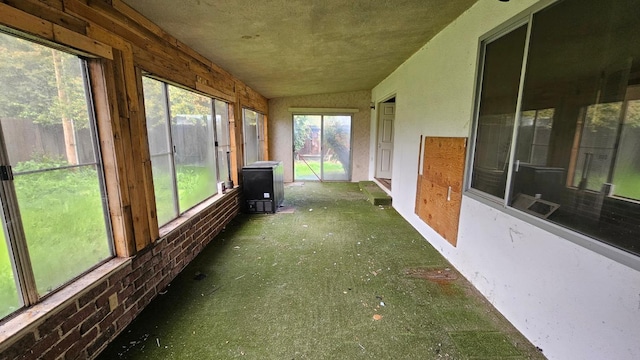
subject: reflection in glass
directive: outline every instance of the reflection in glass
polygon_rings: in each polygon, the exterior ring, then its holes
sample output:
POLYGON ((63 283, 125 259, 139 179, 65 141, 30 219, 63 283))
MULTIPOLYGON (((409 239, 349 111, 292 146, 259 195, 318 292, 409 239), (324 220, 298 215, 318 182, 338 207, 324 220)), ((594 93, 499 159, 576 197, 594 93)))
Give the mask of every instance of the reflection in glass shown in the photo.
POLYGON ((640 134, 640 90, 640 44, 637 39, 640 28, 636 1, 620 0, 611 2, 567 0, 553 5, 534 15, 522 96, 522 112, 518 129, 510 205, 521 211, 571 229, 636 254, 640 254, 640 134), (539 114, 553 109, 539 129, 536 124, 543 118, 539 114))
POLYGON ((259 121, 259 114, 257 112, 247 109, 243 109, 243 125, 244 147, 245 166, 260 160, 259 137, 260 126, 259 121))
POLYGON ((473 167, 473 175, 471 181, 471 187, 500 198, 504 198, 511 145, 520 77, 526 33, 526 26, 522 26, 487 44, 485 48, 484 73, 480 99, 473 167))
POLYGON ((345 181, 350 179, 351 137, 351 116, 329 116, 325 115, 323 118, 323 161, 322 166, 323 180, 336 180, 345 181))
POLYGON ((230 181, 229 172, 228 155, 231 149, 230 147, 229 134, 229 105, 226 103, 216 99, 214 102, 216 121, 216 137, 218 148, 217 156, 218 166, 218 181, 230 181))

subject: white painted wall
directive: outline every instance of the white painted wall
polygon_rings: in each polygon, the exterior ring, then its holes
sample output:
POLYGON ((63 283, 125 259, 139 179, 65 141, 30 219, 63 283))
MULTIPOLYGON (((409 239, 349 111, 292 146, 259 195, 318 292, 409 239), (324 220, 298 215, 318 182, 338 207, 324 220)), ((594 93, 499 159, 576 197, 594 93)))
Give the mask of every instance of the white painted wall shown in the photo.
MULTIPOLYGON (((521 0, 505 3, 494 0, 481 0, 444 30, 372 90, 372 101, 381 101, 391 94, 396 94, 396 109, 393 176, 393 205, 419 232, 457 267, 516 327, 551 359, 640 359, 640 272, 516 218, 465 195, 462 202, 458 245, 455 249, 414 214, 420 135, 435 136, 470 136, 479 38, 538 1, 521 0)), ((375 166, 375 118, 372 117, 369 177, 373 177, 375 166)))

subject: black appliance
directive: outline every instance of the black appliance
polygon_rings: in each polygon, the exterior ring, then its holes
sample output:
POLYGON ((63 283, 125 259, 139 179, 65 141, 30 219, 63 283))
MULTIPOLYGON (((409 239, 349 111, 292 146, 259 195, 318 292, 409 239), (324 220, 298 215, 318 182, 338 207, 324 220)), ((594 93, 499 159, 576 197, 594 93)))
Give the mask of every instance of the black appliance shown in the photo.
POLYGON ((282 162, 274 161, 259 161, 243 167, 242 171, 243 187, 242 185, 245 202, 245 211, 248 213, 275 213, 278 207, 280 207, 284 199, 284 178, 282 162))

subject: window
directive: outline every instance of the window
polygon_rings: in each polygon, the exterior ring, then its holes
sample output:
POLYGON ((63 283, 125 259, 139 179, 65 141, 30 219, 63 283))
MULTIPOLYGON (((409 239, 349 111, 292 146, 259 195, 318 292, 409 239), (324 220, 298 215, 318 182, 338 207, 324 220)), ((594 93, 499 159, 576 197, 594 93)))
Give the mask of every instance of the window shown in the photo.
POLYGON ((185 211, 213 195, 217 193, 217 181, 227 179, 223 177, 218 178, 218 168, 227 178, 229 172, 226 161, 229 148, 228 104, 144 76, 143 85, 148 138, 152 167, 158 221, 161 226, 185 211), (216 147, 216 127, 218 131, 218 147, 216 147), (225 153, 222 158, 215 153, 225 153))
POLYGON ((3 172, 1 197, 3 230, 0 234, 0 318, 5 316, 24 306, 31 305, 47 294, 112 256, 109 221, 107 215, 102 168, 97 145, 94 119, 85 61, 69 54, 7 35, 0 34, 0 165, 3 172))
POLYGON ((349 181, 351 177, 351 127, 352 117, 348 115, 294 115, 293 123, 294 139, 294 180, 343 181, 349 181))
POLYGON ((532 216, 598 240, 640 256, 640 43, 636 42, 640 26, 635 0, 618 0, 609 2, 566 0, 554 4, 534 14, 529 22, 501 36, 488 39, 483 43, 484 56, 477 117, 472 171, 470 187, 494 200, 532 216))
POLYGON ((246 165, 259 161, 264 160, 262 150, 264 143, 264 138, 263 134, 264 128, 264 115, 254 111, 245 108, 243 111, 243 125, 244 147, 244 159, 246 165))
POLYGON ((231 149, 230 144, 229 121, 229 104, 216 99, 214 102, 216 122, 216 140, 217 144, 218 176, 219 180, 231 182, 230 161, 230 153, 231 149))

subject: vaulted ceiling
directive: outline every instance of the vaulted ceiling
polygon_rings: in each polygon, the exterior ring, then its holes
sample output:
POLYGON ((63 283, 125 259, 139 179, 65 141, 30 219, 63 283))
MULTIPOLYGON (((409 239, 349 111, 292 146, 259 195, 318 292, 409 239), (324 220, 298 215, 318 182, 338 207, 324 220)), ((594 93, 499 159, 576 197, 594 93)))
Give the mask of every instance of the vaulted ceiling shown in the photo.
POLYGON ((478 0, 274 0, 270 1, 238 0, 125 0, 128 4, 165 30, 238 78, 268 98, 341 92, 372 89, 415 52, 478 0))

